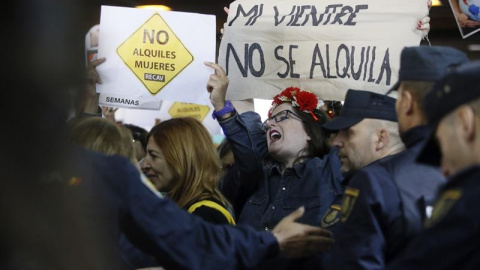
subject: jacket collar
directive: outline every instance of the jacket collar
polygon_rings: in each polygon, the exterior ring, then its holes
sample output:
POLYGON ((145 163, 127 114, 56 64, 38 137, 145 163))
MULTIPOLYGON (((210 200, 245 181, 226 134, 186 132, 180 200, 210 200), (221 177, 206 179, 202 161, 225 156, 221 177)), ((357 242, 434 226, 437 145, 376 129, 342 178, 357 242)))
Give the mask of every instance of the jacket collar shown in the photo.
POLYGON ((426 125, 422 125, 411 128, 402 134, 401 133, 401 138, 406 147, 406 148, 410 148, 419 143, 420 143, 425 140, 429 133, 430 128, 426 125))

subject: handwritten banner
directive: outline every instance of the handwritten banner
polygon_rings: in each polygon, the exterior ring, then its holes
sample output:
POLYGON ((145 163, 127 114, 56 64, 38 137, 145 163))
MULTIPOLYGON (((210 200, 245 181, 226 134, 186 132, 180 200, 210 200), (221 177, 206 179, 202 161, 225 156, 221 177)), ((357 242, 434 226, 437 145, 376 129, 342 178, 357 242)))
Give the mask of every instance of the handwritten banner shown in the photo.
POLYGON ((100 95, 100 104, 108 106, 158 110, 162 100, 205 104, 209 103, 208 94, 205 87, 212 70, 204 65, 204 61, 215 61, 215 31, 216 27, 215 16, 190 13, 129 8, 102 6, 101 13, 98 56, 107 58, 106 62, 98 66, 97 70, 102 80, 102 84, 97 85, 97 91, 100 95))
POLYGON ((423 34, 416 29, 418 21, 428 15, 427 0, 409 0, 341 0, 303 0, 299 1, 285 0, 237 0, 231 4, 220 47, 218 61, 227 72, 230 82, 227 97, 232 100, 241 100, 251 98, 271 99, 275 94, 289 86, 296 86, 313 92, 326 100, 343 100, 347 89, 357 89, 385 93, 397 81, 400 55, 403 46, 418 46, 423 34))

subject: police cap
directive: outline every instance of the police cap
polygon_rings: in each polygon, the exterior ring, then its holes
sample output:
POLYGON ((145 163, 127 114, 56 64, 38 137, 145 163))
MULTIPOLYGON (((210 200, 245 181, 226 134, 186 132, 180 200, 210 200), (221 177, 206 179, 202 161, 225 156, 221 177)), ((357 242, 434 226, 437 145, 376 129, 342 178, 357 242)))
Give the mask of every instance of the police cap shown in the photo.
POLYGON ((396 122, 397 120, 395 108, 395 104, 396 100, 394 98, 384 95, 368 91, 348 89, 344 104, 339 116, 328 122, 323 125, 324 128, 330 130, 335 131, 349 128, 366 118, 387 120, 396 122))
POLYGON ((401 81, 427 81, 432 82, 436 81, 450 69, 468 61, 466 54, 454 48, 443 46, 417 46, 413 47, 406 47, 402 50, 398 82, 393 86, 389 92, 398 90, 401 81))
POLYGON ((464 64, 455 69, 451 70, 446 74, 440 80, 436 82, 432 90, 427 95, 424 103, 425 113, 429 124, 432 128, 431 133, 418 156, 417 161, 422 163, 439 166, 441 159, 441 151, 435 137, 436 130, 441 119, 460 106, 476 99, 480 97, 480 61, 472 61, 472 62, 464 64))

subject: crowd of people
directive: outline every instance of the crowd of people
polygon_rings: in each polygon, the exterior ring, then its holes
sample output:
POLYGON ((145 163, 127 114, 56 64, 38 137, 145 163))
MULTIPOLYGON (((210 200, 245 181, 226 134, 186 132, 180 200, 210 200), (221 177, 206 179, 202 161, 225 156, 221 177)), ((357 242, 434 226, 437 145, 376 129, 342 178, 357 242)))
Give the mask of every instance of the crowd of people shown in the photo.
MULTIPOLYGON (((77 60, 67 61, 74 51, 62 50, 78 40, 64 40, 43 51, 44 57, 55 51, 62 53, 53 63, 28 66, 23 74, 31 75, 21 81, 15 72, 4 78, 21 89, 29 109, 21 119, 6 119, 5 123, 15 127, 17 136, 9 136, 2 144, 5 169, 0 195, 2 219, 0 233, 0 268, 7 269, 307 269, 480 269, 480 217, 475 209, 479 202, 480 142, 480 62, 468 60, 464 53, 454 48, 439 46, 416 46, 403 48, 400 57, 399 81, 385 95, 365 89, 348 89, 342 107, 331 114, 317 95, 297 87, 289 87, 275 95, 267 119, 262 122, 259 115, 252 111, 239 113, 227 98, 228 78, 221 65, 209 62, 204 63, 213 70, 206 86, 214 114, 226 138, 216 149, 209 133, 199 120, 187 117, 174 118, 162 121, 148 131, 131 124, 120 124, 115 121, 113 111, 99 108, 94 84, 102 82, 94 68, 107 60, 102 58, 92 62, 86 71, 87 82, 79 94, 73 94, 80 73, 77 60)), ((36 12, 30 24, 47 27, 48 13, 36 12)), ((45 44, 47 37, 24 31, 32 46, 45 44)), ((78 10, 68 4, 57 6, 63 12, 78 10)), ((16 59, 9 59, 12 69, 19 67, 16 59)))

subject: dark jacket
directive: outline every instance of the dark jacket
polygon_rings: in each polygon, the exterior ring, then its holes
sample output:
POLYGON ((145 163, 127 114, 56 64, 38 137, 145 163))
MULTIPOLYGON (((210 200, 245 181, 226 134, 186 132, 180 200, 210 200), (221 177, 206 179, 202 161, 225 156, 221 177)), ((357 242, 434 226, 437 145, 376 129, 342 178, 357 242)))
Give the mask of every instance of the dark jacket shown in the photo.
MULTIPOLYGON (((108 238, 111 243, 110 253, 119 252, 119 236, 124 234, 129 241, 144 253, 152 255, 165 269, 236 269, 254 266, 265 259, 278 254, 278 244, 272 233, 258 232, 248 227, 240 226, 214 225, 204 221, 199 217, 192 215, 181 209, 171 199, 161 198, 141 181, 138 170, 125 158, 117 156, 108 157, 95 153, 79 150, 75 156, 71 172, 73 176, 82 180, 80 185, 71 190, 84 190, 88 197, 83 198, 85 219, 93 224, 103 224, 108 230, 108 235, 100 234, 103 238, 108 238)), ((121 269, 118 267, 110 269, 121 269)))
POLYGON ((383 269, 386 263, 393 259, 421 229, 429 207, 433 204, 437 190, 445 181, 438 168, 422 165, 415 162, 417 154, 428 131, 426 127, 420 126, 407 131, 402 137, 407 149, 397 154, 388 156, 370 164, 356 172, 346 180, 347 186, 341 207, 341 218, 335 233, 336 243, 332 254, 331 269, 383 269))
POLYGON ((435 204, 432 219, 428 221, 425 229, 415 238, 410 243, 402 255, 397 257, 387 268, 388 270, 405 269, 413 270, 418 269, 435 269, 439 270, 443 269, 448 270, 452 269, 465 270, 469 270, 480 269, 480 211, 477 210, 480 203, 480 166, 476 165, 466 169, 451 178, 442 190, 435 204))

